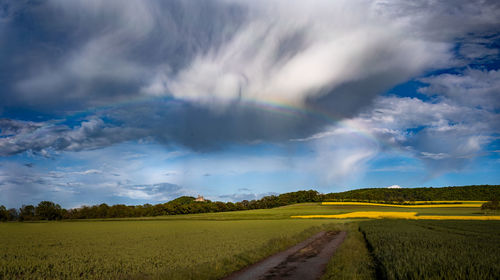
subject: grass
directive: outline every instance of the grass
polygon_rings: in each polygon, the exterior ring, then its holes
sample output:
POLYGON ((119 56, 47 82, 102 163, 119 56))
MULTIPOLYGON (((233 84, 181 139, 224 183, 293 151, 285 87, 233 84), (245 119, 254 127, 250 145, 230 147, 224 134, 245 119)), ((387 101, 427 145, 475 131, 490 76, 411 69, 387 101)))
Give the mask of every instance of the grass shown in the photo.
POLYGON ((378 277, 386 279, 497 279, 500 274, 500 257, 498 253, 500 249, 500 221, 422 221, 400 220, 375 220, 360 223, 360 229, 365 236, 374 258, 378 277))
POLYGON ((22 278, 29 279, 71 279, 78 278, 93 279, 152 278, 175 279, 215 279, 288 247, 302 240, 326 227, 322 221, 257 220, 226 221, 172 220, 174 221, 137 221, 83 222, 9 223, 0 224, 0 279, 22 278))
MULTIPOLYGON (((331 209, 326 208, 319 203, 303 203, 269 209, 263 209, 239 211, 210 213, 194 214, 180 215, 162 216, 150 217, 128 218, 119 218, 113 220, 276 220, 289 219, 291 215, 303 213, 310 214, 330 213, 331 209)), ((344 211, 346 210, 338 209, 335 211, 344 211)), ((108 221, 112 219, 104 219, 108 221)))
POLYGON ((330 261, 328 265, 322 280, 345 279, 355 279, 356 280, 375 279, 375 266, 372 258, 367 248, 363 235, 358 229, 358 223, 351 223, 345 226, 348 231, 348 235, 342 244, 337 250, 335 254, 330 261))
MULTIPOLYGON (((308 215, 322 215, 343 214, 360 211, 380 211, 393 212, 395 208, 389 207, 384 207, 369 205, 321 205, 321 203, 301 203, 277 208, 227 212, 164 216, 149 217, 129 218, 105 219, 96 219, 107 221, 126 221, 149 220, 275 220, 290 219, 291 216, 308 215)), ((416 212, 420 215, 431 215, 470 216, 484 216, 486 212, 482 212, 479 208, 472 208, 465 207, 461 208, 397 208, 397 212, 416 212)))
MULTIPOLYGON (((468 223, 437 221, 402 221, 410 224, 388 224, 380 229, 375 222, 387 222, 383 220, 366 223, 362 220, 291 219, 295 215, 328 215, 343 214, 360 211, 379 211, 387 215, 396 208, 361 205, 340 206, 315 203, 306 203, 271 209, 143 218, 68 221, 62 222, 0 223, 0 279, 200 279, 217 279, 299 242, 319 231, 327 229, 348 230, 347 238, 331 261, 323 279, 373 279, 382 264, 389 266, 397 260, 385 260, 376 252, 393 251, 402 256, 411 255, 404 247, 419 243, 418 237, 446 242, 438 238, 457 240, 458 244, 451 252, 458 256, 472 253, 461 251, 474 249, 491 252, 490 248, 482 248, 494 241, 492 248, 498 251, 499 222, 492 221, 468 223), (392 247, 390 240, 410 236, 410 241, 401 241, 401 247, 392 247), (357 230, 360 223, 374 251, 368 251, 363 234, 357 230), (380 243, 374 237, 378 229, 382 236, 388 235, 388 241, 380 243), (474 237, 462 240, 461 236, 474 237), (496 225, 491 231, 489 225, 496 225), (475 239, 483 243, 477 245, 475 239), (415 237, 412 231, 419 232, 415 237)), ((397 208, 402 213, 416 212, 420 215, 461 215, 477 217, 486 217, 478 208, 397 208)), ((427 258, 422 258, 408 264, 407 270, 418 269, 427 258)), ((426 247, 414 249, 432 252, 436 248, 446 251, 446 246, 433 244, 426 247)), ((466 267, 477 267, 470 263, 459 263, 466 267)), ((494 265, 486 263, 482 270, 494 265)), ((484 257, 480 252, 473 257, 484 257)), ((443 243, 451 247, 454 243, 443 243)), ((445 269, 456 269, 445 265, 445 269)), ((386 268, 387 276, 392 272, 386 268)))

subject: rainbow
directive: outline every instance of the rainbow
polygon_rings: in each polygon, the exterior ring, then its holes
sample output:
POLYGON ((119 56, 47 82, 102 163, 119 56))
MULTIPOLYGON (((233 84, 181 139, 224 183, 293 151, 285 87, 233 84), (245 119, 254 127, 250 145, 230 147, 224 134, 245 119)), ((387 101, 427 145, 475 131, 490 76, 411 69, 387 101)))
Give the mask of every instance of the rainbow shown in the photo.
MULTIPOLYGON (((336 115, 332 112, 329 112, 315 108, 315 109, 301 105, 301 107, 288 103, 273 101, 265 101, 254 99, 242 99, 243 105, 254 108, 292 118, 300 119, 301 118, 313 118, 324 121, 326 125, 337 126, 349 132, 359 135, 377 145, 377 147, 384 146, 393 146, 387 142, 383 142, 379 139, 373 136, 373 135, 370 131, 356 123, 344 120, 345 118, 336 115)), ((290 141, 304 141, 308 139, 294 139, 290 141)))
MULTIPOLYGON (((342 117, 337 115, 333 112, 329 112, 315 108, 305 106, 299 106, 280 101, 262 100, 240 97, 236 102, 245 107, 256 109, 272 113, 286 118, 297 119, 316 119, 324 122, 325 125, 336 126, 346 131, 360 136, 368 140, 379 148, 382 146, 393 146, 391 143, 382 141, 374 136, 369 130, 354 122, 346 120, 342 117)), ((159 97, 144 96, 117 102, 111 105, 99 106, 82 111, 75 111, 67 117, 82 117, 90 113, 106 112, 116 108, 129 106, 142 103, 164 101, 171 103, 187 104, 191 101, 168 97, 159 97)), ((293 139, 290 141, 306 141, 314 138, 306 138, 304 139, 293 139)))

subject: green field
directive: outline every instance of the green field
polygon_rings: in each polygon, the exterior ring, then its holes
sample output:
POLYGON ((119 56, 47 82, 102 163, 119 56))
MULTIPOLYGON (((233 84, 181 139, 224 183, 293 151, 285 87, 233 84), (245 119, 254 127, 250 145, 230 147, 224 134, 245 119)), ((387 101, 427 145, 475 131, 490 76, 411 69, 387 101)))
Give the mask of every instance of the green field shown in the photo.
POLYGON ((378 276, 384 279, 497 279, 500 275, 500 221, 420 221, 398 220, 377 220, 360 223, 360 229, 365 236, 369 247, 373 252, 378 276))
POLYGON ((203 278, 217 278, 294 244, 299 241, 320 230, 325 221, 267 220, 221 221, 180 220, 160 221, 64 222, 26 223, 14 223, 0 224, 0 278, 7 279, 21 277, 33 279, 64 278, 68 279, 81 277, 98 279, 113 278, 145 278, 149 277, 170 279, 203 278))
MULTIPOLYGON (((376 263, 367 248, 363 236, 358 230, 358 224, 364 220, 290 219, 292 215, 327 214, 338 214, 356 211, 393 211, 393 207, 353 206, 323 206, 318 203, 305 203, 270 209, 216 213, 108 220, 79 220, 75 221, 20 223, 0 223, 0 279, 22 278, 27 279, 110 279, 217 279, 271 254, 282 250, 325 228, 344 229, 349 231, 348 237, 330 263, 325 279, 370 279, 376 275, 376 263)), ((480 209, 462 208, 416 208, 410 209, 398 209, 398 211, 416 211, 423 214, 450 215, 482 215, 480 209)), ((485 228, 495 223, 487 221, 479 223, 485 228)), ((410 225, 417 226, 428 221, 414 221, 410 225)), ((495 228, 491 231, 498 237, 500 229, 495 228)), ((434 221, 438 225, 443 221, 434 221)))
POLYGON ((291 216, 302 215, 343 214, 358 211, 389 211, 412 212, 417 212, 423 215, 462 215, 479 216, 486 215, 478 208, 400 208, 388 207, 366 206, 340 206, 322 205, 319 203, 303 203, 270 209, 264 209, 240 211, 211 213, 165 216, 130 218, 120 218, 116 220, 204 220, 251 220, 290 219, 291 216))

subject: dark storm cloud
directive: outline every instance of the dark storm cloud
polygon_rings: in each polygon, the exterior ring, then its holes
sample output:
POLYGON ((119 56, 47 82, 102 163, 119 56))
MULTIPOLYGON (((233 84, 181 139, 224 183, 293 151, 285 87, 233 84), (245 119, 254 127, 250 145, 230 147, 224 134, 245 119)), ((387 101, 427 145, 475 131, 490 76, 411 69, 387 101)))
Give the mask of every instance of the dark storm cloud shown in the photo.
MULTIPOLYGON (((329 96, 335 96, 334 88, 344 82, 374 80, 364 69, 377 72, 388 65, 387 71, 396 75, 390 78, 383 87, 367 85, 359 95, 371 87, 376 93, 422 70, 438 57, 421 54, 420 62, 403 59, 409 52, 420 52, 424 47, 442 56, 443 48, 421 39, 408 37, 402 33, 406 27, 386 25, 388 19, 371 17, 371 9, 380 9, 377 5, 370 6, 361 1, 337 4, 318 1, 318 8, 304 8, 299 2, 296 8, 284 1, 267 2, 261 1, 71 1, 52 0, 39 2, 23 1, 10 1, 3 5, 0 53, 0 70, 2 106, 8 106, 61 112, 125 100, 149 93, 173 94, 179 98, 198 99, 198 95, 213 94, 217 96, 233 89, 227 85, 233 77, 242 76, 248 82, 240 87, 253 95, 254 90, 262 91, 286 88, 280 81, 267 78, 263 80, 252 68, 266 75, 274 73, 277 78, 295 77, 295 67, 323 74, 316 64, 299 66, 313 53, 333 62, 331 75, 341 78, 326 77, 317 84, 308 84, 296 79, 287 80, 295 88, 299 88, 298 95, 314 99, 318 90, 329 96), (203 82, 204 77, 185 75, 191 73, 205 74, 204 65, 214 62, 209 83, 203 82), (365 39, 368 33, 377 33, 386 29, 389 36, 380 33, 380 39, 365 39), (358 51, 335 47, 342 44, 364 46, 358 51), (334 28, 343 22, 352 25, 353 30, 334 28), (195 93, 186 90, 186 83, 195 85, 195 93), (345 16, 330 16, 345 8, 345 16), (338 39, 350 33, 353 37, 346 41, 338 39), (325 31, 322 26, 331 26, 332 31, 325 31), (369 22, 365 23, 359 19, 366 16, 369 22), (406 63, 404 71, 396 68, 406 63), (343 65, 342 56, 350 60, 343 65), (392 43, 402 41, 402 46, 392 43)), ((395 11, 410 9, 400 4, 395 11)))
POLYGON ((395 85, 430 70, 468 63, 454 58, 452 49, 459 39, 466 59, 490 57, 494 54, 489 43, 477 39, 492 40, 490 35, 498 30, 499 5, 493 1, 468 2, 400 1, 369 2, 363 1, 318 1, 315 6, 299 1, 75 1, 52 0, 35 2, 10 1, 3 5, 0 14, 0 83, 0 108, 30 109, 56 113, 62 120, 40 122, 6 119, 1 120, 0 155, 4 156, 29 151, 45 154, 55 151, 74 151, 99 148, 125 141, 151 138, 161 143, 181 145, 199 150, 215 149, 230 143, 251 143, 257 141, 273 141, 278 142, 307 137, 322 130, 332 122, 305 114, 288 116, 263 110, 248 100, 271 101, 327 113, 338 119, 353 117, 362 109, 372 105, 376 96, 395 85), (72 126, 66 124, 64 112, 79 109, 83 110, 100 105, 112 106, 72 126), (117 101, 132 101, 132 104, 116 106, 117 101), (158 99, 153 101, 136 101, 153 97, 158 99))
POLYGON ((159 101, 129 105, 107 111, 84 121, 74 127, 70 127, 62 122, 57 123, 45 122, 30 122, 6 119, 0 120, 0 155, 6 156, 28 151, 45 154, 51 151, 76 151, 101 148, 117 143, 133 140, 148 139, 167 145, 180 145, 196 150, 204 151, 223 148, 225 144, 238 143, 244 143, 248 144, 264 139, 278 142, 285 141, 291 137, 297 138, 304 137, 312 133, 329 122, 319 118, 303 116, 285 116, 245 104, 237 103, 229 109, 217 114, 210 109, 202 106, 197 106, 182 102, 159 101))
POLYGON ((113 1, 51 1, 30 2, 12 1, 4 4, 2 22, 0 52, 0 70, 3 87, 0 92, 3 101, 2 106, 30 107, 37 109, 53 109, 62 111, 70 109, 103 104, 137 96, 139 90, 158 67, 165 67, 174 73, 184 66, 196 55, 203 52, 207 46, 216 46, 232 35, 244 17, 244 13, 234 5, 221 3, 217 1, 113 1))

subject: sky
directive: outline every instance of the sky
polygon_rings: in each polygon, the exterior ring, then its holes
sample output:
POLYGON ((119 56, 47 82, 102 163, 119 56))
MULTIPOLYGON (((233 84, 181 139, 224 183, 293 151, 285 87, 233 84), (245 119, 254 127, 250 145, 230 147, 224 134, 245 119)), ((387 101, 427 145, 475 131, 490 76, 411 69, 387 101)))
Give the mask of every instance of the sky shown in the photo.
POLYGON ((304 189, 314 189, 324 193, 371 187, 432 187, 500 183, 500 2, 487 0, 461 1, 338 0, 334 1, 258 0, 196 0, 192 1, 118 0, 7 0, 0 2, 0 204, 11 208, 51 200, 67 208, 104 203, 127 204, 162 203, 183 195, 202 195, 211 200, 237 201, 304 189))

